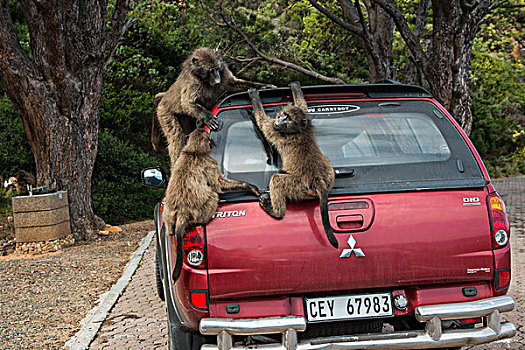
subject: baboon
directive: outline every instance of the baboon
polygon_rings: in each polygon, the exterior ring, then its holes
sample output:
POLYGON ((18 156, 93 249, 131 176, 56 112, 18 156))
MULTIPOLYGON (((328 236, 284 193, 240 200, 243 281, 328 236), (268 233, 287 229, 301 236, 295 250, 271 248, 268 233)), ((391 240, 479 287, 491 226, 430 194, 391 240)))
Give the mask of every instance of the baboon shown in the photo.
MULTIPOLYGON (((210 111, 219 96, 225 92, 236 92, 245 91, 251 88, 262 88, 275 86, 243 80, 234 76, 218 51, 206 47, 202 47, 194 51, 182 64, 182 71, 176 80, 171 86, 168 91, 155 95, 155 103, 159 103, 156 109, 156 118, 167 139, 170 158, 173 164, 176 160, 185 142, 185 135, 189 135, 197 126, 197 122, 202 122, 214 132, 219 128, 219 123, 215 117, 210 111)), ((152 131, 152 143, 155 150, 160 149, 161 135, 154 116, 152 131)))
POLYGON ((184 230, 193 225, 206 224, 210 221, 218 206, 219 193, 239 191, 247 191, 259 196, 261 191, 255 186, 245 182, 227 179, 220 173, 217 162, 209 155, 215 144, 209 133, 202 128, 198 128, 189 135, 188 140, 176 162, 172 165, 170 177, 164 200, 163 219, 167 234, 176 234, 177 242, 177 257, 173 280, 177 280, 182 270, 182 241, 184 230))
POLYGON ((155 95, 154 99, 153 108, 152 126, 151 137, 151 141, 153 148, 156 152, 160 152, 160 147, 162 140, 161 134, 162 132, 159 125, 157 118, 157 111, 158 105, 160 101, 165 94, 165 92, 163 92, 155 95))
POLYGON ((9 179, 14 186, 15 184, 16 190, 18 195, 24 196, 29 194, 29 189, 36 186, 35 178, 32 174, 28 172, 20 169, 17 173, 16 177, 12 177, 9 179))
POLYGON ((283 219, 286 209, 286 200, 299 201, 318 197, 321 204, 321 213, 323 225, 328 239, 332 246, 338 249, 338 243, 329 222, 327 203, 329 193, 333 185, 335 178, 334 170, 326 156, 321 151, 316 142, 313 125, 308 117, 307 105, 299 83, 295 82, 290 84, 295 105, 287 105, 277 113, 275 119, 268 117, 264 111, 262 103, 257 90, 251 88, 248 92, 253 106, 254 115, 258 126, 269 143, 276 148, 282 159, 282 173, 272 175, 269 186, 270 191, 268 199, 267 193, 260 196, 261 207, 271 216, 277 219, 283 219))

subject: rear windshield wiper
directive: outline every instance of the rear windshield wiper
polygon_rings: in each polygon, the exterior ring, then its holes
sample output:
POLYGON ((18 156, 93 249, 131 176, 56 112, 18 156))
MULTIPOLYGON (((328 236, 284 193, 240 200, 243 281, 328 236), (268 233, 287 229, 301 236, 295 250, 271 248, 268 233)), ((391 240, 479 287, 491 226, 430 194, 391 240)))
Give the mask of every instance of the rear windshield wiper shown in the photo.
POLYGON ((267 164, 269 165, 273 165, 277 166, 277 160, 274 151, 274 149, 269 143, 264 136, 262 132, 257 124, 255 117, 252 110, 247 110, 247 112, 252 123, 254 127, 254 129, 259 139, 260 139, 263 144, 264 149, 267 156, 267 164))

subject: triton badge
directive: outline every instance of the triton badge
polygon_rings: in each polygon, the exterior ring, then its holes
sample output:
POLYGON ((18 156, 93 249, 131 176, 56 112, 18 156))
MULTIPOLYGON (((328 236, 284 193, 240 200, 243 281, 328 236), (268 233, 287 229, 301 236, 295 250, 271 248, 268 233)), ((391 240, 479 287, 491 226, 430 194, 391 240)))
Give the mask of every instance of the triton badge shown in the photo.
POLYGON ((246 210, 240 210, 238 211, 229 211, 217 212, 211 217, 214 218, 226 218, 235 217, 246 216, 246 210))
POLYGON ((351 257, 353 251, 356 257, 365 257, 365 255, 363 251, 359 248, 355 248, 356 242, 356 241, 353 237, 351 234, 347 242, 350 247, 350 249, 344 249, 341 254, 339 258, 347 258, 351 257))

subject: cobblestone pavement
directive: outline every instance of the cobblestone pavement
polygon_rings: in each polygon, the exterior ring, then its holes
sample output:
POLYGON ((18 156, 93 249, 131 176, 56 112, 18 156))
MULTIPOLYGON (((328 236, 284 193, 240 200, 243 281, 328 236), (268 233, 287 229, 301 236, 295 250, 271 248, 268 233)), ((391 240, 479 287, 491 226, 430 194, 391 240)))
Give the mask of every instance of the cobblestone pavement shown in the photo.
POLYGON ((140 349, 154 350, 167 348, 167 322, 165 304, 157 296, 154 270, 155 244, 153 239, 152 245, 144 252, 141 266, 137 270, 130 283, 111 311, 90 347, 91 350, 118 350, 131 349, 136 350, 140 349))
MULTIPOLYGON (((167 349, 167 335, 165 307, 156 294, 154 270, 154 260, 155 248, 153 243, 144 255, 142 266, 138 268, 131 282, 107 318, 90 347, 91 350, 150 349, 167 349)), ((514 311, 503 314, 503 318, 514 323, 518 329, 517 335, 512 339, 495 343, 468 347, 463 350, 525 349, 525 292, 524 288, 525 268, 525 177, 498 180, 494 181, 495 187, 506 203, 512 227, 512 234, 511 241, 513 252, 512 258, 513 262, 512 270, 513 276, 509 293, 517 303, 514 311)))

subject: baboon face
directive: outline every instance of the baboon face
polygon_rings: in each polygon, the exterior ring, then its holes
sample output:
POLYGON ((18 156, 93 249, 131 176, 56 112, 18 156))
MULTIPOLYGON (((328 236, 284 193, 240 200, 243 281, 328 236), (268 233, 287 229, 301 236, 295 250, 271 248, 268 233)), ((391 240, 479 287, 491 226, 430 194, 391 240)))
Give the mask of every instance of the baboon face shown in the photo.
POLYGON ((301 133, 310 125, 310 121, 303 111, 298 107, 291 105, 286 105, 282 110, 277 113, 274 124, 274 129, 280 133, 287 134, 296 134, 301 133))
POLYGON ((197 154, 208 154, 212 151, 215 146, 215 143, 211 136, 209 132, 202 128, 198 128, 193 131, 189 136, 186 144, 182 152, 197 154))
POLYGON ((223 70, 224 64, 223 60, 220 54, 215 50, 208 48, 201 48, 194 51, 191 61, 192 72, 203 81, 207 83, 211 86, 214 86, 220 84, 222 80, 221 74, 223 70))

